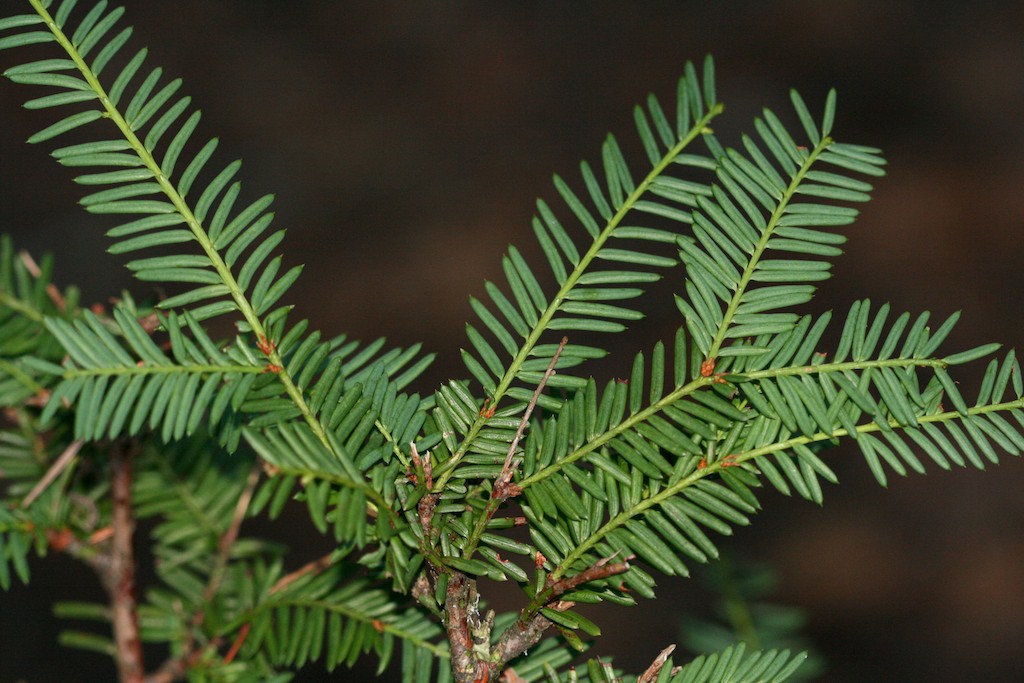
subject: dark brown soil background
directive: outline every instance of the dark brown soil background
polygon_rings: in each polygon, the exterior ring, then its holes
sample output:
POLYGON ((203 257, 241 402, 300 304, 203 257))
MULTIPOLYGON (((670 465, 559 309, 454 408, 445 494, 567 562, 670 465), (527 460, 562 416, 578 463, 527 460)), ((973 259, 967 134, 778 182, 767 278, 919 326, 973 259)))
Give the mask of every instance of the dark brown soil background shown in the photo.
MULTIPOLYGON (((424 343, 442 355, 423 388, 459 372, 469 294, 480 294, 483 280, 501 278, 500 257, 510 241, 536 256, 529 224, 534 197, 556 198, 549 181, 553 170, 574 179, 579 158, 598 160, 602 135, 610 129, 639 161, 630 108, 650 90, 667 99, 686 60, 714 53, 726 113, 715 129, 731 145, 765 104, 789 116, 788 88, 797 87, 817 112, 830 85, 840 91, 836 138, 883 147, 891 164, 815 306, 843 312, 856 297, 891 301, 896 311, 966 312, 947 348, 958 350, 993 340, 1020 347, 1024 337, 1020 266, 1024 255, 1024 4, 947 2, 392 2, 382 3, 177 0, 127 3, 137 46, 150 45, 150 64, 185 79, 185 90, 204 111, 201 133, 221 136, 220 164, 242 157, 247 196, 276 192, 277 224, 290 228, 284 251, 307 268, 289 296, 326 333, 424 343)), ((783 575, 780 599, 807 609, 810 635, 829 662, 828 681, 1014 681, 1024 673, 1024 463, 1011 458, 987 471, 942 472, 892 481, 887 492, 875 485, 855 448, 846 447, 830 455, 844 485, 827 489, 825 508, 765 492, 765 512, 726 545, 744 558, 774 564, 783 575)), ((0 227, 31 252, 56 252, 59 282, 81 284, 86 301, 104 301, 124 288, 148 295, 104 249, 109 219, 89 216, 74 205, 81 193, 68 172, 22 141, 55 118, 19 109, 31 90, 0 83, 0 227)), ((113 670, 102 657, 59 649, 49 601, 98 595, 94 577, 83 567, 53 559, 35 563, 33 584, 0 596, 0 682, 112 681, 113 670)), ((665 581, 659 603, 600 612, 607 634, 600 649, 635 671, 677 636, 680 617, 703 607, 694 581, 665 581)), ((670 335, 678 315, 665 293, 633 336, 614 341, 621 353, 595 372, 625 374, 632 353, 670 335)), ((959 377, 967 395, 976 388, 982 368, 967 367, 959 377)), ((332 680, 369 680, 370 673, 341 673, 332 680)), ((20 58, 0 52, 0 69, 20 58)), ((304 680, 328 680, 321 670, 304 680)), ((4 0, 4 14, 19 3, 4 0)))

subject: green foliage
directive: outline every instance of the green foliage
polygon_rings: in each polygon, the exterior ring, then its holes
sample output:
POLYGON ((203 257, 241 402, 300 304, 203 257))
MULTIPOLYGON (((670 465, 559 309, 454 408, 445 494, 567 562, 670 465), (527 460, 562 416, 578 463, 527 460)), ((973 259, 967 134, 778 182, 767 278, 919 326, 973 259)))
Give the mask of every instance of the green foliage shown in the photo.
POLYGON ((51 283, 53 259, 47 256, 38 266, 27 253, 16 254, 9 236, 0 236, 0 370, 0 403, 5 409, 18 406, 51 384, 46 377, 25 362, 27 355, 48 361, 59 360, 63 354, 62 346, 47 332, 45 320, 61 320, 77 306, 78 290, 70 289, 63 294, 51 283))
MULTIPOLYGON (((725 683, 736 683, 748 681, 778 682, 790 680, 806 658, 801 654, 794 655, 787 650, 777 650, 773 649, 748 652, 745 644, 741 643, 711 654, 700 656, 682 666, 673 666, 672 658, 667 658, 656 678, 646 679, 658 683, 709 683, 716 680, 725 683)), ((640 679, 635 676, 624 675, 610 664, 592 659, 586 661, 586 671, 570 670, 567 675, 560 677, 552 667, 545 667, 546 677, 538 680, 553 683, 637 683, 640 679)))
MULTIPOLYGON (((877 481, 923 469, 919 451, 943 468, 998 462, 997 449, 1016 455, 1024 449, 1021 372, 1013 351, 990 363, 976 400, 968 404, 948 369, 993 353, 999 345, 939 353, 958 316, 931 329, 927 314, 890 317, 889 305, 852 304, 833 353, 817 350, 832 317, 798 312, 829 273, 846 235, 885 164, 878 149, 833 140, 837 95, 828 93, 819 119, 796 92, 790 93, 798 134, 766 109, 736 150, 720 144, 710 125, 724 110, 716 95, 713 63, 687 64, 670 108, 651 95, 633 114, 646 163, 632 169, 614 136, 607 136, 598 165, 580 164, 580 180, 553 178, 559 203, 538 200, 532 227, 549 272, 535 271, 515 246, 502 258, 505 284, 486 283, 461 355, 470 379, 452 378, 427 397, 405 391, 428 367, 434 355, 322 336, 290 318, 285 296, 302 270, 276 255, 285 231, 271 231, 270 195, 238 209, 240 161, 213 166, 217 140, 196 138, 201 115, 160 68, 145 70, 146 50, 125 51, 133 30, 118 28, 123 9, 30 0, 31 13, 0 19, 0 50, 46 43, 50 56, 7 68, 8 80, 46 89, 25 106, 59 112, 29 143, 49 142, 72 131, 95 140, 56 148, 57 163, 80 169, 86 211, 115 217, 108 246, 142 282, 171 285, 175 293, 149 309, 126 296, 108 313, 79 307, 76 294, 53 288, 49 258, 39 267, 0 241, 0 400, 11 416, 0 437, 0 588, 29 578, 29 554, 65 551, 93 567, 107 585, 115 615, 127 602, 114 560, 125 546, 125 513, 154 523, 150 547, 160 584, 147 590, 136 611, 141 639, 169 647, 165 671, 203 681, 288 680, 289 671, 317 661, 332 669, 373 651, 383 672, 400 642, 403 677, 410 681, 526 681, 783 681, 793 675, 805 655, 736 645, 675 668, 666 654, 637 680, 593 659, 580 671, 566 667, 602 630, 572 606, 605 601, 626 605, 654 596, 655 574, 687 576, 691 565, 719 558, 713 536, 747 524, 760 507, 755 491, 763 485, 822 504, 822 481, 837 482, 824 452, 846 436, 857 444, 877 481), (642 289, 679 264, 684 270, 674 301, 683 319, 673 338, 635 356, 629 378, 600 382, 583 371, 586 361, 607 355, 600 339, 641 318, 642 289), (289 571, 285 547, 239 533, 248 517, 276 519, 292 501, 304 503, 312 526, 335 550, 289 571), (483 579, 516 583, 522 594, 522 608, 498 616, 480 606, 483 579), (237 331, 232 339, 214 339, 202 322, 229 315, 237 331), (124 476, 131 477, 129 497, 115 493, 124 476)), ((62 642, 126 658, 132 653, 93 632, 68 632, 62 642)), ((111 620, 106 607, 71 603, 58 608, 69 619, 111 620)), ((115 635, 135 627, 114 617, 115 635)))

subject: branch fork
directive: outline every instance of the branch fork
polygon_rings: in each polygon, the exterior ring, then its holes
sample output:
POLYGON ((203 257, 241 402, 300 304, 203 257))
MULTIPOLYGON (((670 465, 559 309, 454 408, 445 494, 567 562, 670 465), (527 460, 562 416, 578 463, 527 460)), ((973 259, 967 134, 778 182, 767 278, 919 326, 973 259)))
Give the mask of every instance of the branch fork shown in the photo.
POLYGON ((540 612, 543 607, 563 612, 574 606, 575 602, 559 599, 562 595, 585 583, 625 573, 630 568, 629 559, 619 562, 612 562, 612 556, 596 561, 594 565, 574 576, 553 581, 548 577, 545 587, 521 613, 519 618, 502 633, 495 644, 491 645, 494 615, 490 609, 484 616, 480 614, 476 581, 461 572, 451 572, 447 586, 445 605, 446 626, 450 647, 453 674, 457 683, 478 683, 482 681, 497 681, 505 664, 540 642, 544 632, 554 624, 540 612))

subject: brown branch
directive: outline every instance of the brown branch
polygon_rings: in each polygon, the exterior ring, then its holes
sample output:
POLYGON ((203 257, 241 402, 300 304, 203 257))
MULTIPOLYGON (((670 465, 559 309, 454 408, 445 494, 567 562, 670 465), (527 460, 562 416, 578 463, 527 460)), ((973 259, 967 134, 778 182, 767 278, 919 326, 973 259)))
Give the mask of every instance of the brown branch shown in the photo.
MULTIPOLYGON (((430 455, 419 456, 415 444, 411 444, 411 458, 417 473, 422 472, 423 481, 415 483, 425 486, 425 492, 416 506, 422 532, 421 551, 434 572, 445 571, 450 574, 445 603, 446 619, 454 673, 457 681, 477 681, 483 676, 490 677, 500 669, 500 664, 485 663, 478 657, 471 656, 476 641, 476 650, 489 649, 490 631, 493 624, 493 613, 481 621, 473 599, 472 613, 467 612, 466 605, 470 590, 477 599, 475 583, 459 572, 449 572, 433 551, 433 515, 440 496, 432 492, 432 472, 430 455)), ((563 337, 529 402, 511 443, 502 469, 494 482, 490 500, 474 531, 480 534, 502 501, 521 493, 521 489, 512 483, 515 455, 533 411, 546 384, 555 371, 555 366, 568 341, 568 337, 563 337)), ((488 417, 494 412, 486 412, 488 417)))
POLYGON ((662 650, 652 663, 637 680, 637 683, 654 683, 658 677, 668 658, 677 646, 673 644, 662 650))
MULTIPOLYGON (((538 612, 523 625, 518 619, 504 631, 494 649, 495 656, 498 661, 495 668, 499 670, 510 660, 526 651, 540 641, 544 633, 553 623, 538 612)), ((551 607, 556 609, 563 605, 554 605, 551 607)), ((562 609, 568 609, 568 603, 562 609)))
POLYGON ((503 632, 492 652, 493 674, 497 673, 505 663, 525 652, 539 641, 552 622, 540 613, 541 607, 548 607, 557 611, 563 611, 570 608, 575 603, 555 599, 578 586, 588 582, 624 573, 629 569, 628 561, 609 564, 611 558, 604 558, 582 572, 572 577, 553 582, 535 598, 531 605, 524 609, 520 617, 503 632))
POLYGON ((223 580, 232 549, 237 539, 241 525, 245 518, 261 473, 260 465, 255 464, 251 469, 244 488, 237 501, 232 519, 227 529, 221 536, 218 543, 218 553, 206 588, 204 592, 204 600, 208 602, 213 599, 223 580))
POLYGON ((512 484, 514 456, 539 397, 549 379, 555 372, 555 366, 564 348, 568 342, 568 338, 563 336, 546 370, 534 392, 521 420, 514 438, 510 445, 502 470, 495 481, 491 496, 497 500, 503 500, 520 494, 522 490, 516 485, 512 484))
POLYGON ((428 452, 421 456, 415 444, 411 442, 411 458, 415 470, 412 475, 415 484, 424 486, 424 493, 417 505, 417 514, 423 534, 421 541, 421 550, 424 556, 429 561, 432 556, 430 549, 433 540, 432 523, 434 511, 440 495, 429 492, 433 486, 432 455, 428 452), (423 480, 419 480, 421 474, 423 480))
MULTIPOLYGON (((541 614, 536 612, 527 622, 523 623, 517 620, 504 631, 495 646, 492 655, 492 676, 500 672, 505 663, 522 654, 541 640, 543 633, 554 623, 541 614)), ((550 609, 561 612, 570 609, 576 603, 568 601, 556 601, 549 604, 550 609)))
POLYGON ((474 626, 480 623, 477 605, 479 598, 474 581, 461 572, 451 572, 447 586, 445 604, 445 624, 449 641, 452 673, 457 683, 475 683, 489 680, 492 672, 491 664, 478 656, 488 654, 475 652, 474 626))
POLYGON ((542 595, 548 601, 557 597, 585 583, 625 573, 630 568, 629 561, 634 558, 630 556, 620 563, 608 564, 611 557, 603 558, 597 561, 594 565, 571 577, 558 580, 550 584, 547 589, 542 595))
MULTIPOLYGON (((93 534, 84 542, 78 539, 68 530, 53 530, 46 532, 51 549, 64 552, 88 565, 94 570, 106 589, 115 585, 114 576, 114 554, 110 547, 103 548, 97 547, 113 545, 112 540, 115 530, 122 526, 119 524, 114 527, 104 527, 93 534)), ((158 670, 142 679, 147 683, 173 683, 184 678, 189 670, 202 657, 202 652, 186 646, 187 652, 180 656, 170 658, 163 663, 158 670)), ((120 662, 120 650, 118 650, 118 659, 120 662)))
POLYGON ((224 657, 223 660, 225 664, 231 663, 237 655, 245 641, 251 629, 251 623, 244 623, 241 628, 235 640, 224 657))
POLYGON ((135 584, 135 567, 132 543, 135 524, 132 503, 132 463, 134 447, 115 441, 111 446, 111 465, 113 512, 109 570, 105 576, 106 587, 112 603, 112 617, 118 674, 121 683, 144 683, 144 667, 139 631, 135 584))
POLYGON ((273 595, 286 589, 290 584, 303 577, 311 573, 319 573, 329 568, 333 563, 333 553, 329 553, 312 561, 279 579, 269 590, 269 594, 273 595))
MULTIPOLYGON (((422 497, 417 505, 418 518, 422 529, 423 535, 421 542, 421 551, 426 559, 429 561, 435 556, 431 550, 433 539, 433 528, 432 524, 434 512, 439 498, 439 494, 429 493, 425 493, 422 497)), ((438 566, 434 569, 440 569, 438 566)))
POLYGON ((539 611, 545 607, 559 611, 569 609, 575 603, 558 598, 579 585, 624 573, 630 569, 629 561, 610 563, 614 555, 599 560, 592 566, 574 576, 550 582, 520 613, 520 617, 505 629, 494 646, 490 646, 493 623, 493 612, 482 619, 477 607, 478 598, 475 581, 458 571, 450 571, 445 600, 445 625, 449 642, 453 676, 457 683, 476 683, 480 681, 496 681, 505 664, 538 643, 552 623, 539 611))
POLYGON ((45 490, 72 462, 84 443, 81 439, 71 442, 61 454, 51 465, 45 474, 25 497, 20 504, 21 508, 26 508, 45 491, 45 490))

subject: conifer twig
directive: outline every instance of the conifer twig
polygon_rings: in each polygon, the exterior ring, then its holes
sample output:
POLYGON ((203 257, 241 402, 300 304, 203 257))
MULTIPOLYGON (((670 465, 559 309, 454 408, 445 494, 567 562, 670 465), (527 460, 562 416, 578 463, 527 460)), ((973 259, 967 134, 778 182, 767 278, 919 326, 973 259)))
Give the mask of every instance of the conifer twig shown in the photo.
POLYGON ((424 486, 424 493, 417 505, 418 518, 423 532, 420 543, 421 551, 426 559, 437 568, 431 548, 432 540, 432 523, 435 508, 439 499, 439 495, 432 492, 433 480, 432 458, 430 452, 420 455, 416 446, 415 442, 410 443, 412 464, 415 470, 412 474, 414 478, 422 474, 423 481, 417 483, 424 486))
POLYGON ((35 499, 39 497, 52 482, 68 467, 84 444, 84 440, 78 439, 70 443, 61 454, 51 465, 45 474, 20 503, 22 508, 27 508, 35 499))
MULTIPOLYGON (((272 595, 284 590, 295 581, 311 573, 319 573, 331 567, 334 562, 333 557, 334 553, 328 553, 306 564, 294 571, 280 578, 269 590, 267 594, 272 595)), ((240 628, 238 633, 223 658, 225 664, 230 663, 236 656, 250 633, 251 623, 245 623, 240 628)), ((164 683, 164 679, 158 680, 154 678, 146 681, 146 683, 164 683)))
POLYGON ((675 649, 676 645, 672 644, 662 650, 652 663, 640 676, 637 680, 637 683, 655 683, 668 658, 675 649))
MULTIPOLYGON (((494 648, 495 652, 493 658, 498 661, 498 669, 512 659, 522 654, 539 642, 544 632, 554 623, 538 612, 523 624, 518 620, 512 623, 502 634, 494 648)), ((568 601, 557 601, 550 604, 550 608, 556 611, 561 612, 571 608, 575 603, 568 601)))
POLYGON ((563 336, 545 372, 535 390, 519 424, 513 440, 510 445, 502 470, 495 481, 491 496, 497 500, 503 500, 518 495, 520 491, 519 487, 512 484, 514 456, 536 404, 548 381, 555 372, 555 366, 564 348, 568 342, 568 338, 563 336))
POLYGON ((204 595, 206 601, 212 600, 220 586, 224 576, 230 556, 231 551, 237 539, 241 524, 244 520, 261 473, 260 465, 256 462, 251 469, 245 487, 238 499, 231 522, 227 529, 221 536, 218 543, 218 553, 204 595))
POLYGON ((144 666, 139 630, 135 583, 135 563, 132 544, 135 524, 132 501, 132 473, 133 447, 115 441, 111 446, 111 489, 113 505, 110 562, 108 569, 102 577, 111 600, 114 638, 119 679, 121 683, 144 683, 144 666))
POLYGON ((461 572, 456 571, 451 573, 447 586, 445 602, 445 623, 450 648, 452 673, 457 683, 473 683, 490 680, 494 663, 486 661, 477 656, 474 646, 472 625, 479 622, 477 607, 479 598, 476 592, 475 581, 461 572))
POLYGON ((319 573, 329 568, 333 563, 333 551, 311 561, 292 572, 280 578, 270 589, 268 593, 272 595, 282 591, 295 581, 311 573, 319 573))
POLYGON ((551 583, 533 599, 529 605, 521 611, 520 617, 506 628, 499 638, 492 651, 491 661, 496 663, 498 669, 513 658, 522 654, 539 642, 544 633, 553 623, 539 611, 545 607, 561 612, 570 608, 576 603, 556 598, 582 584, 624 573, 630 568, 628 560, 610 564, 611 557, 600 559, 592 566, 572 577, 559 580, 551 583))
MULTIPOLYGON (((614 555, 596 561, 594 565, 571 577, 559 579, 550 583, 546 590, 541 592, 538 597, 542 597, 545 601, 549 601, 585 583, 596 580, 624 573, 630 568, 629 561, 635 558, 631 555, 620 562, 609 564, 614 555)), ((543 603, 538 603, 538 609, 543 606, 543 603)))

